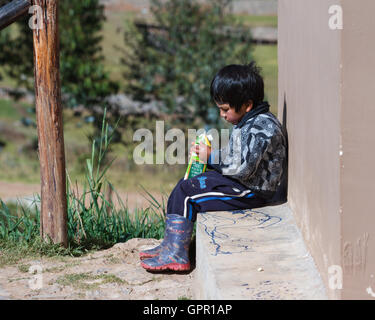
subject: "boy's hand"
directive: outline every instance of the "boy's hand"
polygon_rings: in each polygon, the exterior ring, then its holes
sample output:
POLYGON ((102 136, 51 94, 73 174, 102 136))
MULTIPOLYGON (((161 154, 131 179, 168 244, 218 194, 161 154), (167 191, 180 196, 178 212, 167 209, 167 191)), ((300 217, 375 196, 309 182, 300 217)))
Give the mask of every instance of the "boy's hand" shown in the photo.
POLYGON ((193 152, 195 152, 199 157, 202 162, 207 163, 207 161, 211 153, 211 148, 202 142, 198 145, 194 143, 196 142, 192 142, 192 145, 190 149, 190 157, 193 152))

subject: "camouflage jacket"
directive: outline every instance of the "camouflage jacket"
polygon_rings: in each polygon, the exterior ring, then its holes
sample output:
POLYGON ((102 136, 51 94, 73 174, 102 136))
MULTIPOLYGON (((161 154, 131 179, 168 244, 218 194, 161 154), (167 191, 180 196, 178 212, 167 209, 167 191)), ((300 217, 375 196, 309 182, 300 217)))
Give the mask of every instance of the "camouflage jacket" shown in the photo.
POLYGON ((280 184, 284 172, 285 172, 287 149, 286 138, 279 120, 269 111, 269 103, 263 102, 244 116, 238 124, 234 126, 227 146, 219 150, 213 150, 208 160, 209 167, 219 172, 240 182, 254 192, 262 195, 267 198, 272 197, 280 184))

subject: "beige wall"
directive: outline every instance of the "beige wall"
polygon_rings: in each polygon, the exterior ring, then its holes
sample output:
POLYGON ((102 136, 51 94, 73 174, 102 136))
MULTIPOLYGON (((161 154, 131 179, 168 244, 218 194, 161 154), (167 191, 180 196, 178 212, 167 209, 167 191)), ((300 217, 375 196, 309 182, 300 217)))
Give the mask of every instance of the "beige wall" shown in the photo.
POLYGON ((343 298, 365 298, 370 297, 365 288, 371 287, 375 296, 375 154, 375 105, 374 101, 375 97, 375 0, 343 0, 344 20, 344 25, 341 48, 342 62, 342 101, 341 124, 342 146, 343 150, 341 174, 342 235, 342 249, 344 273, 344 283, 343 298))
MULTIPOLYGON (((374 237, 375 213, 369 200, 374 193, 375 172, 371 170, 371 163, 375 156, 375 152, 370 146, 375 146, 375 136, 371 134, 371 122, 375 115, 375 109, 372 105, 371 94, 375 92, 374 82, 372 78, 375 74, 374 43, 368 44, 373 40, 374 20, 371 16, 375 9, 375 1, 369 0, 354 1, 350 0, 279 0, 279 119, 283 118, 284 105, 285 101, 287 127, 289 142, 289 175, 288 200, 301 230, 327 287, 327 294, 331 299, 350 298, 371 298, 365 290, 370 284, 371 274, 375 274, 375 248, 374 237), (342 6, 344 13, 344 30, 331 30, 328 25, 329 17, 328 8, 333 4, 342 6), (341 266, 344 270, 344 282, 342 291, 329 289, 330 275, 327 268, 334 265, 341 266)), ((375 293, 375 278, 372 285, 375 293)))

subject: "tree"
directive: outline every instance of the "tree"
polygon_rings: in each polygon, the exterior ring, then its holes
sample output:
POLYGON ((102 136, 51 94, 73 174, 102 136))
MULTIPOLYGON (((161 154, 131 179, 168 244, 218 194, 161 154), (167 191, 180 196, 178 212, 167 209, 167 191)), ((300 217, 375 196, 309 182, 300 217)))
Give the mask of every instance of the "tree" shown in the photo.
MULTIPOLYGON (((61 88, 64 105, 71 107, 81 104, 89 108, 96 106, 103 106, 104 98, 118 90, 118 85, 109 79, 109 75, 104 69, 101 53, 101 39, 100 32, 105 19, 103 6, 96 0, 75 1, 59 0, 60 61, 61 79, 61 88)), ((17 84, 32 91, 34 86, 33 69, 33 42, 32 31, 27 23, 32 15, 27 15, 17 23, 17 30, 7 28, 0 32, 0 64, 7 75, 16 80, 17 84)), ((9 1, 2 0, 2 4, 9 1)))
POLYGON ((151 0, 151 12, 156 26, 146 28, 138 22, 129 28, 125 35, 126 44, 131 44, 133 48, 123 59, 127 71, 124 75, 125 79, 131 79, 125 89, 138 100, 158 99, 164 103, 166 111, 180 115, 181 120, 192 123, 198 116, 207 124, 217 124, 219 119, 217 111, 210 98, 209 88, 211 80, 217 71, 225 65, 233 63, 248 63, 251 59, 250 32, 236 25, 236 36, 232 35, 233 25, 228 14, 230 10, 231 0, 207 0, 203 5, 201 1, 193 0, 151 0))
MULTIPOLYGON (((28 23, 30 16, 25 16, 25 17, 4 29, 0 33, 0 64, 2 68, 2 73, 7 75, 15 80, 17 84, 31 90, 34 82, 33 75, 33 41, 32 30, 29 28, 28 23)), ((0 4, 2 6, 12 1, 10 0, 2 0, 0 4)))

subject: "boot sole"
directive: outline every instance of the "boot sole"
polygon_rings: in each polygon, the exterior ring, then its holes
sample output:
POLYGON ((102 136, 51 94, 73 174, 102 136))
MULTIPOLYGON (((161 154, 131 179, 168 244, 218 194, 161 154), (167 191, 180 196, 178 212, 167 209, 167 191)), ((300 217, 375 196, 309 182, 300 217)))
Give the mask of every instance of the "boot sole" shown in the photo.
POLYGON ((190 270, 190 263, 185 264, 173 263, 168 264, 160 266, 157 266, 153 267, 141 262, 141 265, 144 269, 152 271, 161 271, 165 270, 182 271, 186 271, 190 270))

